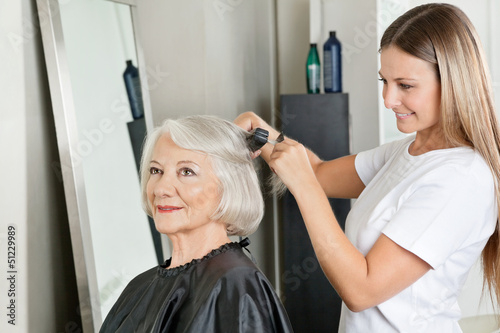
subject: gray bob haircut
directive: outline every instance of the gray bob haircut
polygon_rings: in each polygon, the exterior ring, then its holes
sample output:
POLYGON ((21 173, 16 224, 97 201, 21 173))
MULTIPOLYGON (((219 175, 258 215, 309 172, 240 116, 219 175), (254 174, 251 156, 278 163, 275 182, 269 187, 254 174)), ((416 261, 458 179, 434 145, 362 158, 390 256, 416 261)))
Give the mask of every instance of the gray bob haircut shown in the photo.
POLYGON ((263 216, 264 204, 260 185, 246 141, 249 133, 231 122, 214 116, 199 115, 176 119, 167 119, 164 123, 149 134, 144 145, 140 171, 143 208, 148 215, 152 216, 151 205, 148 200, 146 188, 150 177, 150 164, 155 146, 159 138, 165 134, 169 134, 174 143, 181 148, 203 153, 208 155, 215 175, 218 179, 219 204, 211 218, 222 222, 226 225, 227 235, 245 236, 254 232, 258 227, 263 216))

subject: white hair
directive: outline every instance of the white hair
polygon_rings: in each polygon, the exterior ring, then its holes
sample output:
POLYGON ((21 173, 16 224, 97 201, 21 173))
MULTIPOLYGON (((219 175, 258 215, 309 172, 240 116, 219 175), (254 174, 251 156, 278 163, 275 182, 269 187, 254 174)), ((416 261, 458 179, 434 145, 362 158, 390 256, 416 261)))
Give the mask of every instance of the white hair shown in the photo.
POLYGON ((247 144, 248 133, 233 123, 214 116, 200 115, 176 119, 167 119, 164 123, 149 134, 144 145, 140 168, 143 209, 152 217, 151 207, 148 198, 146 189, 150 176, 149 168, 154 148, 159 138, 164 134, 169 134, 174 143, 181 148, 204 153, 208 155, 215 175, 218 179, 219 185, 220 202, 211 218, 225 223, 228 235, 235 235, 244 236, 253 233, 258 227, 263 216, 264 204, 260 185, 247 144))

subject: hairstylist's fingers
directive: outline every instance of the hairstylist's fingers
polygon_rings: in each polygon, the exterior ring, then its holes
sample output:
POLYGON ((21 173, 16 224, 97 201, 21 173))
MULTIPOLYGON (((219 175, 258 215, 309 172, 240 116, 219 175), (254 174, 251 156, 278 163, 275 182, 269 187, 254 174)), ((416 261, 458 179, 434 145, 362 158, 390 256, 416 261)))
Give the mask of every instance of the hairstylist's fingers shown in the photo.
POLYGON ((258 155, 259 157, 262 151, 260 149, 252 153, 251 154, 251 158, 254 159, 258 157, 258 155))
POLYGON ((272 160, 275 160, 280 158, 289 151, 290 151, 291 146, 296 142, 292 140, 287 138, 287 139, 277 143, 275 143, 272 151, 270 156, 272 160))
POLYGON ((289 146, 295 146, 300 144, 296 141, 287 137, 282 137, 282 138, 280 141, 275 143, 275 148, 278 147, 278 150, 282 150, 289 146))
POLYGON ((249 132, 253 130, 255 128, 260 126, 259 124, 263 122, 263 120, 253 112, 249 111, 250 112, 245 112, 239 115, 234 121, 235 124, 245 130, 249 132))

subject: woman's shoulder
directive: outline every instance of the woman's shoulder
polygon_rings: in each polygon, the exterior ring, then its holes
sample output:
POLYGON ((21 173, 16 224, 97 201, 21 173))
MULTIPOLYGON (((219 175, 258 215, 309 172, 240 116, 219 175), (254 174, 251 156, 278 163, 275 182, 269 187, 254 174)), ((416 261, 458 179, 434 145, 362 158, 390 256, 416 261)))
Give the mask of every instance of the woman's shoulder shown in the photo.
POLYGON ((203 264, 196 268, 201 274, 207 282, 210 281, 214 284, 224 283, 227 286, 231 286, 235 287, 247 285, 253 281, 259 281, 270 285, 270 283, 264 274, 253 260, 244 252, 245 246, 240 246, 243 241, 226 244, 220 252, 212 256, 208 256, 208 259, 203 264))
POLYGON ((419 163, 415 164, 412 178, 414 182, 412 190, 424 187, 440 188, 447 191, 450 195, 457 195, 460 193, 487 202, 494 201, 495 182, 491 171, 487 163, 481 155, 475 150, 469 147, 459 147, 438 151, 434 151, 425 155, 419 163))
POLYGON ((218 254, 213 256, 207 263, 206 267, 209 269, 217 268, 217 270, 225 275, 232 274, 236 274, 241 271, 241 272, 260 271, 256 264, 244 253, 244 248, 238 241, 233 243, 226 244, 225 248, 218 254))
POLYGON ((488 181, 492 181, 492 176, 490 168, 485 160, 478 151, 470 147, 458 147, 454 148, 440 150, 429 152, 426 161, 429 165, 429 168, 437 172, 443 173, 450 177, 454 175, 461 178, 467 176, 488 181))
POLYGON ((150 284, 150 282, 156 278, 159 265, 154 267, 149 269, 139 274, 133 278, 129 282, 124 289, 122 294, 126 294, 130 292, 134 293, 139 292, 146 286, 150 284))
POLYGON ((154 268, 140 275, 135 279, 142 280, 139 276, 152 277, 156 275, 163 279, 174 278, 180 275, 189 275, 193 274, 197 276, 212 280, 227 276, 233 275, 239 272, 246 272, 241 275, 247 274, 252 271, 260 271, 256 265, 242 250, 248 245, 249 241, 246 239, 239 242, 233 242, 225 244, 213 250, 201 258, 194 259, 190 262, 178 267, 168 268, 169 260, 166 261, 165 264, 158 266, 156 273, 154 268))
POLYGON ((395 156, 401 155, 408 150, 408 146, 414 141, 416 135, 410 135, 405 138, 393 141, 387 142, 381 145, 370 150, 367 150, 359 153, 356 160, 372 161, 373 163, 383 165, 388 161, 395 156))
POLYGON ((132 279, 130 281, 125 287, 118 298, 112 309, 110 313, 116 312, 123 307, 127 307, 129 303, 134 303, 137 296, 142 294, 150 287, 151 283, 157 276, 158 265, 139 274, 132 279))
POLYGON ((211 259, 204 268, 205 270, 204 278, 208 285, 214 285, 212 292, 225 294, 230 293, 234 296, 255 298, 259 298, 263 296, 270 297, 278 299, 272 285, 265 275, 253 261, 247 255, 239 245, 211 259))

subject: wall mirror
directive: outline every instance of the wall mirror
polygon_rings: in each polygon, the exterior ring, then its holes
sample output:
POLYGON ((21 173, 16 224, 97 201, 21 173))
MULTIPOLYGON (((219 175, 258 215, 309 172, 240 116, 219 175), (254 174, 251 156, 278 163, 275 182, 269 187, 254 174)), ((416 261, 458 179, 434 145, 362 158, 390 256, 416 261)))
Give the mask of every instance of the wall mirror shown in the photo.
POLYGON ((134 0, 41 0, 37 2, 60 157, 60 162, 54 162, 53 168, 63 182, 68 213, 80 304, 79 309, 84 333, 98 331, 106 315, 127 283, 140 272, 152 267, 162 260, 160 237, 141 208, 139 179, 136 160, 146 129, 152 127, 150 104, 142 52, 138 38, 136 4, 134 0), (123 75, 128 63, 139 69, 141 81, 133 87, 136 94, 142 93, 142 107, 137 99, 130 104, 123 75), (142 110, 143 116, 132 117, 132 110, 142 110))

